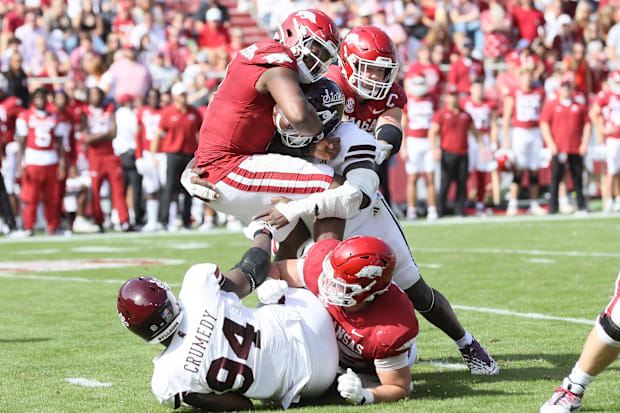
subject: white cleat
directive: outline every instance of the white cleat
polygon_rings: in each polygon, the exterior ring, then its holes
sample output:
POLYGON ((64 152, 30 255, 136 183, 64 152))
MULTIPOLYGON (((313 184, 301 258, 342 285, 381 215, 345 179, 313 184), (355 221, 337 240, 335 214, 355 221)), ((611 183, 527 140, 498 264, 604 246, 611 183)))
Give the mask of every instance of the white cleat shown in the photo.
POLYGON ((198 229, 199 232, 208 232, 214 229, 215 227, 214 222, 212 221, 204 221, 198 229))
POLYGON ((556 387, 552 396, 540 409, 540 413, 570 413, 579 411, 581 406, 581 399, 584 394, 577 395, 562 387, 556 387))
POLYGON ((506 216, 510 216, 510 217, 518 215, 518 211, 517 207, 513 206, 509 206, 506 211, 506 216))
POLYGON ((499 367, 497 363, 475 338, 472 343, 465 347, 459 350, 465 363, 470 370, 471 375, 495 375, 499 373, 499 367))
POLYGON ((572 214, 575 212, 575 208, 572 205, 568 204, 561 204, 559 207, 559 212, 562 214, 572 214))
POLYGON ((75 233, 95 233, 99 232, 99 227, 88 220, 84 217, 80 216, 76 216, 76 217, 73 223, 72 230, 75 233))
POLYGON ((531 215, 540 216, 547 215, 548 213, 547 211, 538 205, 534 205, 536 206, 531 206, 528 211, 531 215))

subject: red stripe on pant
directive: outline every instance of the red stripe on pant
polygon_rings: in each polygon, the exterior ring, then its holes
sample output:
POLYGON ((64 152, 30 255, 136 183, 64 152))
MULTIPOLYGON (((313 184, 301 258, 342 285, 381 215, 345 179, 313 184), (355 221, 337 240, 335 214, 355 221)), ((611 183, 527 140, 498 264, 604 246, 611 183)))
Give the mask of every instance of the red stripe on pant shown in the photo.
POLYGON ((615 288, 614 295, 612 299, 608 305, 605 310, 605 314, 607 314, 611 319, 612 312, 614 308, 618 303, 620 300, 620 273, 615 284, 615 288))
POLYGON ((60 223, 60 198, 61 182, 57 177, 57 164, 44 166, 32 165, 25 165, 26 176, 22 178, 22 189, 21 198, 25 205, 23 214, 24 230, 32 230, 36 221, 37 209, 40 200, 43 199, 44 209, 44 213, 48 228, 48 232, 52 232, 58 228, 60 223))
POLYGON ((91 177, 93 201, 92 205, 93 209, 93 218, 98 225, 103 224, 104 219, 104 215, 101 209, 100 189, 104 180, 108 179, 110 186, 111 196, 113 207, 117 210, 121 224, 128 222, 129 218, 128 210, 125 197, 124 182, 120 158, 114 155, 103 155, 105 156, 91 157, 89 160, 89 165, 91 177))
POLYGON ((305 174, 285 173, 273 171, 263 172, 252 172, 242 168, 237 167, 231 172, 250 180, 250 184, 241 183, 233 179, 230 174, 222 179, 223 182, 235 188, 248 192, 266 192, 296 194, 309 194, 326 190, 331 183, 333 178, 325 174, 305 174), (295 182, 312 182, 321 181, 326 183, 325 187, 316 185, 312 186, 289 186, 268 184, 264 184, 262 180, 277 180, 295 182))

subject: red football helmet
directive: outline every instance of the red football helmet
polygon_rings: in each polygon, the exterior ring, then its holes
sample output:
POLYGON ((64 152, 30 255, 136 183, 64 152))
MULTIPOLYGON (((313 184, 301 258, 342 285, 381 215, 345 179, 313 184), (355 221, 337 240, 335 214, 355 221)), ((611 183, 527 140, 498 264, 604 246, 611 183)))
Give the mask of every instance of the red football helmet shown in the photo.
POLYGON ((330 17, 318 10, 308 9, 295 12, 288 16, 279 27, 274 36, 275 40, 287 46, 296 58, 299 70, 300 83, 313 83, 322 77, 327 73, 329 65, 335 62, 337 58, 339 39, 338 29, 330 17))
POLYGON ((159 343, 170 337, 180 325, 183 318, 183 312, 174 295, 166 283, 154 278, 142 276, 130 279, 121 286, 117 300, 117 309, 122 325, 149 343, 159 343))
POLYGON ((339 61, 343 74, 347 79, 351 87, 361 96, 366 99, 381 100, 386 97, 397 75, 399 66, 397 59, 396 48, 390 37, 380 28, 373 26, 359 26, 350 31, 345 37, 342 42, 339 55, 339 61))
POLYGON ((378 238, 366 236, 356 236, 341 242, 324 259, 321 274, 319 278, 319 297, 325 304, 349 307, 365 301, 370 302, 377 296, 387 291, 391 284, 392 276, 396 261, 395 253, 387 244, 378 238))
POLYGON ((509 172, 514 170, 515 166, 515 161, 514 154, 510 151, 501 149, 496 152, 495 157, 496 163, 497 161, 498 170, 504 172, 509 172))

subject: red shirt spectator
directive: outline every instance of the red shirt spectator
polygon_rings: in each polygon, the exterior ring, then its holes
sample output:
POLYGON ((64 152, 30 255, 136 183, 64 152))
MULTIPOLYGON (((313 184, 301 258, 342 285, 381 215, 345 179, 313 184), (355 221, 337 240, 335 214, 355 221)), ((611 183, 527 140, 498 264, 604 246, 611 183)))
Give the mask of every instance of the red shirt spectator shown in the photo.
POLYGON ((230 36, 227 28, 222 25, 222 12, 217 8, 212 8, 207 11, 207 24, 204 25, 198 36, 198 45, 202 48, 213 48, 224 47, 230 43, 230 36))
POLYGON ((473 122, 471 116, 466 112, 460 109, 453 111, 447 108, 442 108, 433 114, 432 123, 439 125, 440 145, 441 149, 445 151, 462 155, 466 155, 468 151, 468 133, 470 126, 473 122))
POLYGON ((545 23, 544 16, 542 12, 534 8, 531 3, 531 0, 522 0, 520 5, 515 7, 512 12, 520 34, 520 38, 529 40, 531 43, 538 35, 538 27, 544 27, 545 23))
POLYGON ((169 37, 164 47, 164 57, 166 65, 176 67, 181 72, 183 72, 187 66, 187 63, 191 56, 191 50, 180 42, 178 32, 176 29, 171 29, 169 37))
POLYGON ((159 124, 159 128, 166 133, 165 137, 160 140, 159 152, 193 154, 197 147, 197 138, 202 122, 202 118, 198 110, 191 106, 187 106, 185 111, 181 111, 175 104, 172 104, 162 110, 159 124))
POLYGON ((489 9, 483 11, 480 17, 480 21, 481 27, 484 33, 484 44, 483 55, 487 58, 500 58, 506 55, 510 49, 510 42, 509 31, 511 27, 512 20, 509 14, 505 12, 500 3, 496 1, 492 1, 489 9))
POLYGON ((475 78, 484 74, 484 70, 482 62, 465 56, 461 56, 454 62, 453 62, 448 73, 447 78, 448 82, 457 86, 458 93, 468 94, 471 86, 471 81, 475 78))
POLYGON ((559 98, 545 103, 540 118, 540 122, 549 124, 551 130, 551 134, 559 152, 569 154, 578 154, 582 139, 584 126, 590 122, 585 106, 580 104, 573 100, 562 102, 559 98))

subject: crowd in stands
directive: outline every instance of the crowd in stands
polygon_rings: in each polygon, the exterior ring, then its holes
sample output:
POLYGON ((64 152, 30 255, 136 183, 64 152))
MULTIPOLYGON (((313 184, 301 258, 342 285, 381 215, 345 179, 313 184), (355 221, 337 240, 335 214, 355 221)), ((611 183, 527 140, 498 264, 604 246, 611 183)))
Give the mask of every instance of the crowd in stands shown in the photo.
MULTIPOLYGON (((246 25, 235 24, 236 16, 248 15, 270 36, 286 16, 296 9, 315 8, 330 14, 344 36, 353 26, 374 24, 388 33, 398 48, 401 68, 399 80, 407 88, 407 81, 422 74, 437 110, 446 85, 456 86, 459 97, 466 97, 476 79, 483 83, 484 98, 497 102, 497 116, 501 121, 504 99, 519 86, 519 74, 526 70, 532 73, 532 87, 543 87, 548 99, 568 76, 586 107, 597 102, 597 93, 607 90, 606 80, 609 73, 620 66, 620 0, 586 1, 534 0, 300 0, 188 0, 3 0, 0 4, 0 141, 3 151, 3 175, 11 209, 18 218, 17 224, 4 221, 5 231, 25 224, 19 189, 27 173, 21 164, 29 157, 15 143, 15 137, 29 132, 22 127, 30 121, 18 113, 28 109, 38 117, 33 98, 46 90, 46 112, 66 115, 65 127, 49 133, 61 139, 68 158, 61 178, 64 201, 56 200, 57 208, 70 216, 69 225, 78 231, 94 232, 108 225, 109 214, 118 226, 128 230, 146 224, 149 229, 176 227, 178 185, 165 185, 165 178, 179 172, 179 165, 163 165, 156 152, 168 151, 189 156, 196 147, 197 129, 179 132, 179 145, 152 145, 153 138, 164 131, 148 117, 170 108, 185 113, 186 106, 203 113, 233 57, 252 40, 246 25), (113 143, 99 152, 118 160, 120 175, 110 167, 109 176, 101 182, 92 166, 93 146, 113 143), (157 188, 142 188, 142 154, 153 150, 153 162, 161 174, 157 188), (100 198, 92 192, 96 181, 103 186, 103 217, 99 217, 99 206, 87 201, 100 198), (160 187, 167 192, 166 213, 154 205, 160 187), (91 140, 86 154, 83 146, 91 140)), ((205 230, 214 227, 214 213, 196 202, 190 215, 191 202, 185 202, 183 221, 185 227, 202 223, 205 230)), ((610 211, 614 193, 620 209, 619 183, 599 186, 610 211)), ((47 217, 49 233, 58 232, 62 226, 51 226, 47 217)), ((566 206, 566 194, 560 190, 560 202, 566 206)), ((594 154, 596 139, 592 139, 590 155, 594 154)), ((238 224, 230 217, 226 221, 233 227, 238 224)))

